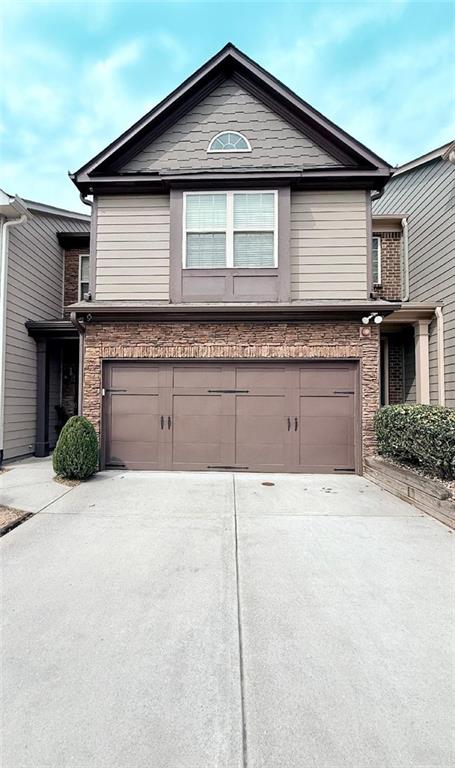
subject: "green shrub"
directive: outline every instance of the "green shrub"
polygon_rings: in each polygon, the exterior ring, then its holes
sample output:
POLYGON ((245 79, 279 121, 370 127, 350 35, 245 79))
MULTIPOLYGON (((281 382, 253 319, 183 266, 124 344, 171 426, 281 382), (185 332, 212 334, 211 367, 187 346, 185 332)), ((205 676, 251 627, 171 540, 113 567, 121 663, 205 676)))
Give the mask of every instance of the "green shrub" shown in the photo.
POLYGON ((442 478, 451 479, 455 478, 455 410, 439 406, 421 405, 394 405, 381 408, 376 414, 374 420, 379 453, 385 457, 391 457, 421 468, 442 478))
POLYGON ((65 478, 84 480, 88 478, 98 470, 98 459, 99 455, 97 435, 93 426, 84 416, 72 416, 63 427, 53 454, 53 467, 56 474, 65 478))

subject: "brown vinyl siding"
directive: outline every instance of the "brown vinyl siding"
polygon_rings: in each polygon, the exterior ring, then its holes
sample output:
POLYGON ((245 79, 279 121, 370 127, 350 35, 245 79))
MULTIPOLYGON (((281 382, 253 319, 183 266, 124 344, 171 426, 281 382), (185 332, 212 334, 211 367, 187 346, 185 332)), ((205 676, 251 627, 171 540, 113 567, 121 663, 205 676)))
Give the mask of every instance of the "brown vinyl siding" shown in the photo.
POLYGON ((122 167, 122 171, 166 170, 203 169, 226 167, 244 168, 334 166, 340 165, 339 161, 328 154, 258 99, 232 80, 226 80, 165 132, 159 136, 122 167), (223 130, 237 131, 245 135, 252 148, 252 152, 230 153, 206 153, 210 140, 223 130))
MULTIPOLYGON (((439 158, 424 165, 393 177, 387 185, 383 196, 374 203, 374 213, 378 215, 385 214, 404 213, 408 215, 410 281, 410 302, 443 302, 446 405, 455 408, 455 222, 453 196, 455 180, 455 165, 439 158)), ((432 323, 430 339, 430 395, 432 404, 438 402, 436 366, 436 326, 432 323)))
POLYGON ((56 236, 56 231, 89 231, 89 222, 41 213, 34 213, 32 218, 24 224, 10 229, 7 286, 5 398, 4 458, 8 459, 32 453, 35 446, 36 399, 36 343, 28 334, 24 324, 26 320, 47 320, 61 317, 63 306, 63 255, 56 236))
POLYGON ((169 206, 169 195, 151 195, 145 196, 129 195, 118 197, 99 197, 97 201, 96 272, 95 296, 99 300, 169 300, 169 206))
POLYGON ((361 191, 320 191, 302 192, 298 191, 291 194, 291 294, 293 300, 322 299, 365 299, 367 295, 367 209, 365 193, 361 191))

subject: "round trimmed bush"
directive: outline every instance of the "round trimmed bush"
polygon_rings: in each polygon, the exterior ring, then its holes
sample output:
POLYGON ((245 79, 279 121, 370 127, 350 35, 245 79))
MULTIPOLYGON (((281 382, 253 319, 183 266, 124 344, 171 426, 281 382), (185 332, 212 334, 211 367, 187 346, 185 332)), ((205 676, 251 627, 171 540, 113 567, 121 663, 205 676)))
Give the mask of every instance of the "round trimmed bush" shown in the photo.
POLYGON ((70 479, 85 480, 97 472, 99 456, 98 441, 96 431, 89 420, 81 416, 72 416, 63 427, 53 454, 53 468, 57 475, 70 479))

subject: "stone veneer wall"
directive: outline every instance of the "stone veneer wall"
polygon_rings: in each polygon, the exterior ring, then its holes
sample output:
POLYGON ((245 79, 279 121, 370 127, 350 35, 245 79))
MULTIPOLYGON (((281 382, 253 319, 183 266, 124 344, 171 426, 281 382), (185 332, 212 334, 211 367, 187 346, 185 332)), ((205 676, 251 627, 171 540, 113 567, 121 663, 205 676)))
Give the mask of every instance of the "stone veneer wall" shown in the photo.
POLYGON ((333 359, 356 358, 361 360, 362 441, 364 456, 373 453, 376 447, 373 426, 373 416, 379 405, 379 332, 376 326, 370 327, 371 337, 361 337, 359 323, 350 321, 328 322, 234 322, 120 322, 109 324, 95 323, 87 325, 85 337, 83 399, 83 414, 93 422, 99 434, 101 418, 102 361, 116 359, 172 360, 205 359, 262 360, 287 359, 333 359))

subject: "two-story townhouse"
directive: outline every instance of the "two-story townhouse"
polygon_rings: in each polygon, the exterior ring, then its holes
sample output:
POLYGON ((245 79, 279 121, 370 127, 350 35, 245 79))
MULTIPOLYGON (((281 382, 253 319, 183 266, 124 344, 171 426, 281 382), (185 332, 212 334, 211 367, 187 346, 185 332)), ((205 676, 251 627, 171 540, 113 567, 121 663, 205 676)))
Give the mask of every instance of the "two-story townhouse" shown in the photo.
POLYGON ((455 143, 451 142, 397 168, 378 199, 373 202, 373 277, 378 295, 383 298, 402 301, 402 309, 386 318, 381 330, 382 363, 381 370, 382 403, 391 404, 404 402, 437 404, 455 407, 455 143))
POLYGON ((63 304, 83 297, 77 290, 82 253, 88 254, 90 216, 16 197, 0 190, 0 244, 1 258, 0 281, 0 462, 32 454, 45 455, 54 447, 62 422, 77 411, 77 380, 79 349, 78 335, 71 323, 63 318, 63 304), (76 274, 71 268, 71 252, 66 256, 59 239, 61 232, 78 241, 76 274), (37 344, 29 334, 27 326, 34 327, 37 344), (71 294, 71 284, 77 287, 71 294), (63 294, 64 282, 68 293, 63 294))
POLYGON ((371 193, 381 191, 392 170, 388 164, 319 113, 230 43, 127 131, 71 176, 82 195, 93 198, 89 285, 86 300, 67 307, 80 334, 82 410, 100 433, 102 466, 147 469, 226 469, 305 472, 361 472, 363 456, 374 450, 373 415, 379 404, 379 321, 401 304, 373 297, 371 193))

